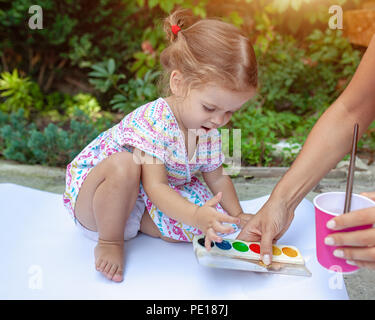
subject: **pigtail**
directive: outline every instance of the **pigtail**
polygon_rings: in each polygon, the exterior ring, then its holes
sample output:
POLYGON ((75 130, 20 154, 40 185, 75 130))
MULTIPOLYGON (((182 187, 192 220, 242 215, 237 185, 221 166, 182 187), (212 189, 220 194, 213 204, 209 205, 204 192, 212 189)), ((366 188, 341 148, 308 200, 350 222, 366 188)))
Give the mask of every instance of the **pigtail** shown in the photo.
POLYGON ((157 85, 163 96, 171 95, 169 83, 170 75, 173 70, 178 70, 182 75, 188 92, 192 89, 211 82, 231 90, 244 91, 257 86, 257 66, 255 54, 250 41, 238 28, 217 18, 209 18, 201 19, 193 15, 189 9, 178 9, 163 20, 163 26, 169 45, 160 53, 160 62, 164 71, 157 85))
POLYGON ((166 37, 169 43, 173 42, 178 38, 179 34, 199 20, 199 18, 195 17, 189 9, 178 9, 175 11, 169 16, 165 19, 164 20, 163 29, 166 34, 166 37), (177 32, 173 32, 172 30, 172 26, 178 26, 181 30, 177 32))

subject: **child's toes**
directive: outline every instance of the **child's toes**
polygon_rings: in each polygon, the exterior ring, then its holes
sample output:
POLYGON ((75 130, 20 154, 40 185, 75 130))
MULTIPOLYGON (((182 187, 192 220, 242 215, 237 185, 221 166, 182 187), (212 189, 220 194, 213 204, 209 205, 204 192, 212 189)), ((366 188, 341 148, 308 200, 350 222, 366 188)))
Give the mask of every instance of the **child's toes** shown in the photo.
POLYGON ((96 270, 99 271, 101 270, 101 265, 103 261, 102 259, 97 259, 95 263, 96 270))
POLYGON ((110 281, 112 278, 113 274, 111 274, 111 269, 112 269, 114 265, 111 263, 107 263, 107 264, 103 271, 103 273, 110 281))
POLYGON ((103 259, 99 266, 98 271, 103 272, 104 272, 104 270, 108 264, 108 261, 104 260, 103 259))
POLYGON ((118 268, 118 265, 117 264, 113 264, 110 269, 109 269, 107 273, 107 277, 108 279, 113 280, 113 278, 118 268))
POLYGON ((122 282, 123 280, 123 271, 121 267, 118 267, 115 272, 113 276, 112 280, 116 282, 122 282))
POLYGON ((122 272, 123 268, 121 263, 123 259, 123 240, 121 243, 110 241, 99 240, 94 252, 96 258, 95 263, 96 270, 102 273, 107 279, 115 281, 122 281, 123 277, 122 272), (119 268, 121 270, 119 273, 119 268))

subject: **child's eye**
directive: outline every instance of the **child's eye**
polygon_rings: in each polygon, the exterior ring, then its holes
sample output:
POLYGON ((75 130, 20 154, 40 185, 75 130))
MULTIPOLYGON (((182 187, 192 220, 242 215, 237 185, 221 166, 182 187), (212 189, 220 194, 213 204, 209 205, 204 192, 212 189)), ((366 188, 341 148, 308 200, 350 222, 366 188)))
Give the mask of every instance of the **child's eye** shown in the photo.
POLYGON ((211 112, 212 112, 216 109, 211 109, 204 105, 203 106, 203 107, 206 111, 211 112))

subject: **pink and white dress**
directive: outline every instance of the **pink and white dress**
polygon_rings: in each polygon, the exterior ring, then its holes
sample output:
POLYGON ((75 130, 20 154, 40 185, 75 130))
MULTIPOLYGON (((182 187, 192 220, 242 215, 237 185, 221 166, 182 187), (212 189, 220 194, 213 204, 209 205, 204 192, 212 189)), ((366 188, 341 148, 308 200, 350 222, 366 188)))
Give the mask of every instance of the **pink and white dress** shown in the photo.
MULTIPOLYGON (((221 148, 221 139, 220 132, 216 129, 212 129, 199 137, 194 156, 189 162, 184 136, 170 107, 162 97, 139 107, 124 117, 122 121, 113 127, 102 133, 87 146, 77 156, 67 167, 66 178, 66 189, 63 196, 64 204, 73 218, 75 219, 74 210, 75 203, 81 186, 91 169, 104 159, 116 152, 133 152, 135 147, 156 158, 164 163, 167 173, 169 186, 189 201, 200 206, 212 197, 212 194, 195 175, 198 171, 205 172, 212 171, 222 165, 224 158, 221 148)), ((139 197, 141 196, 151 217, 163 236, 182 241, 192 241, 194 235, 198 235, 202 232, 195 227, 186 225, 167 216, 152 203, 145 192, 142 183, 140 183, 139 197)), ((227 214, 219 204, 215 208, 220 212, 227 214)), ((238 230, 237 226, 233 225, 234 229, 238 230)))

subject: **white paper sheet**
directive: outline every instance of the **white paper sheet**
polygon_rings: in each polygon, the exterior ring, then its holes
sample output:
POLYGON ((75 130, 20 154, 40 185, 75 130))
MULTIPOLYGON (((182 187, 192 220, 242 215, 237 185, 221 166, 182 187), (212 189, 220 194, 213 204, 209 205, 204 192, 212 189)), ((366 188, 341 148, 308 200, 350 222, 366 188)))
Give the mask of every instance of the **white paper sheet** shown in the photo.
MULTIPOLYGON (((306 266, 313 274, 311 278, 209 268, 198 265, 191 243, 169 243, 142 234, 125 243, 125 268, 124 281, 118 284, 108 280, 95 270, 93 250, 96 243, 81 234, 63 206, 61 195, 45 192, 11 184, 0 184, 0 223, 1 227, 0 238, 1 261, 0 266, 0 299, 184 299, 345 299, 349 299, 342 276, 322 268, 316 260, 314 211, 311 202, 303 200, 297 209, 291 227, 278 243, 294 245, 299 248, 306 261, 306 266)), ((240 202, 246 212, 256 212, 266 200, 267 196, 261 198, 240 202)))

